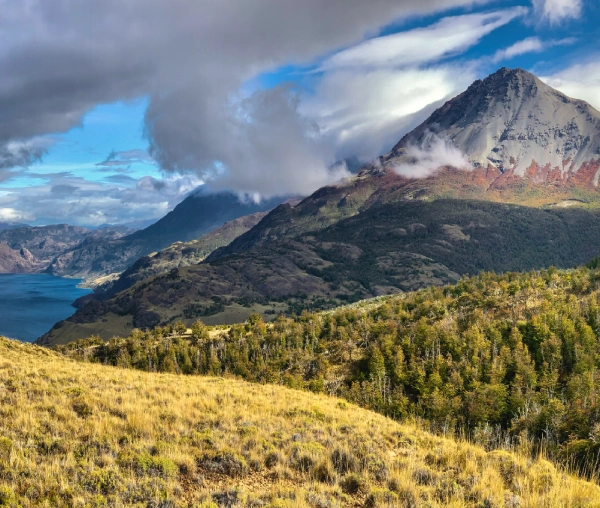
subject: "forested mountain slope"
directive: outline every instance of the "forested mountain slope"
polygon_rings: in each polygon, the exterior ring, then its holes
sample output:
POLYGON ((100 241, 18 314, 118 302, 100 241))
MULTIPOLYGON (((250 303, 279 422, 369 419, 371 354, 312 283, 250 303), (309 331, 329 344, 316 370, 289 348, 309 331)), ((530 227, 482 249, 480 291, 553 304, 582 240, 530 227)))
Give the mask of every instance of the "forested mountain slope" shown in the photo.
POLYGON ((268 212, 259 212, 230 221, 197 239, 186 242, 176 242, 165 249, 141 258, 134 263, 114 280, 101 285, 95 289, 94 293, 76 301, 76 306, 81 306, 91 299, 103 300, 134 285, 138 281, 158 275, 167 273, 171 270, 200 263, 213 251, 228 244, 240 235, 246 232, 256 225, 268 212))
POLYGON ((399 202, 376 206, 325 229, 293 238, 268 242, 262 247, 211 262, 183 268, 168 274, 145 280, 104 302, 92 302, 81 309, 70 319, 58 325, 41 339, 41 343, 54 344, 98 334, 106 339, 116 335, 128 334, 134 327, 145 328, 183 318, 188 324, 199 318, 210 324, 241 322, 254 311, 272 317, 281 312, 299 312, 303 309, 330 308, 345 302, 454 282, 462 275, 487 270, 503 271, 542 268, 553 265, 564 268, 577 266, 597 255, 600 242, 600 218, 598 214, 579 209, 557 209, 547 210, 485 202, 453 200, 438 200, 433 202, 399 202))

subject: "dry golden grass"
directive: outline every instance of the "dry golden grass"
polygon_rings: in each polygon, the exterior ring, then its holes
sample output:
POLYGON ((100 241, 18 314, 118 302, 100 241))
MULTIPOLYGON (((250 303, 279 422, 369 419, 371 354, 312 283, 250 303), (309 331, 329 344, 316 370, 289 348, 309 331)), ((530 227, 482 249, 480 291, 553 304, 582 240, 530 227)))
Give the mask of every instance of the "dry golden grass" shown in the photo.
POLYGON ((0 338, 0 506, 65 506, 216 507, 220 506, 285 507, 387 506, 392 507, 600 507, 600 487, 557 471, 547 460, 531 461, 503 451, 487 452, 470 444, 432 436, 413 425, 403 425, 335 399, 273 386, 258 386, 236 380, 153 374, 75 362, 41 348, 0 338))

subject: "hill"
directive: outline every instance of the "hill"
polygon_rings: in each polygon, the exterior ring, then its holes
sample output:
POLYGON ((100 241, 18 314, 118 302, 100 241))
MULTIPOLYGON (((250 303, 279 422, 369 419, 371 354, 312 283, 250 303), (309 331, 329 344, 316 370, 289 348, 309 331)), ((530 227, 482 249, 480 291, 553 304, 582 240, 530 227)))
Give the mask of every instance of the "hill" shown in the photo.
POLYGON ((423 417, 441 432, 471 435, 489 447, 501 443, 531 443, 534 449, 543 449, 555 460, 575 465, 588 474, 597 474, 600 399, 598 395, 598 369, 600 362, 600 261, 597 257, 588 267, 561 272, 553 268, 546 271, 497 275, 490 273, 463 279, 455 285, 369 300, 324 313, 306 313, 294 318, 279 317, 271 324, 265 324, 258 315, 251 316, 245 324, 212 330, 197 322, 189 332, 182 323, 145 332, 136 331, 128 338, 104 342, 98 337, 58 347, 59 351, 82 360, 142 369, 193 374, 235 375, 251 381, 275 383, 336 395, 396 418, 423 417))
POLYGON ((195 240, 184 242, 176 242, 165 249, 141 258, 128 268, 114 280, 101 285, 96 288, 95 292, 77 301, 75 306, 81 306, 91 299, 103 300, 134 285, 138 281, 158 275, 165 274, 172 270, 200 263, 213 251, 228 244, 240 235, 248 231, 267 215, 267 212, 259 212, 230 221, 195 240))
MULTIPOLYGON (((209 324, 229 324, 242 321, 255 311, 272 318, 279 313, 299 313, 304 309, 323 309, 366 298, 455 282, 461 275, 477 273, 482 270, 509 271, 548 267, 552 265, 564 268, 577 266, 597 255, 600 238, 600 222, 598 214, 579 209, 541 209, 485 202, 454 200, 437 200, 432 202, 399 202, 375 206, 320 231, 306 233, 296 237, 273 240, 245 252, 173 271, 168 274, 147 279, 103 302, 90 302, 67 320, 58 324, 39 340, 44 344, 56 344, 96 334, 107 340, 114 335, 127 335, 135 327, 146 328, 183 319, 188 325, 198 318, 209 324)), ((259 225, 271 219, 269 214, 259 225)))
POLYGON ((364 166, 356 175, 332 186, 322 188, 292 207, 289 203, 278 206, 246 233, 210 254, 202 265, 163 276, 149 278, 105 301, 84 307, 66 323, 60 323, 42 339, 44 343, 59 343, 97 333, 104 338, 129 332, 134 327, 148 327, 182 318, 189 322, 200 317, 210 324, 237 322, 256 311, 266 316, 312 308, 326 308, 357 299, 454 281, 460 276, 484 269, 505 270, 576 266, 597 254, 593 246, 598 234, 596 211, 600 203, 597 185, 600 160, 600 113, 584 102, 564 96, 524 70, 501 69, 442 106, 423 124, 403 138, 391 152, 364 166), (505 204, 519 204, 521 208, 507 208, 505 204))
POLYGON ((336 399, 275 386, 260 386, 230 379, 202 378, 140 372, 74 362, 45 349, 0 338, 0 412, 0 505, 5 506, 50 506, 229 507, 233 506, 298 507, 335 507, 350 506, 383 507, 451 506, 588 507, 600 506, 600 488, 559 471, 546 460, 532 460, 501 450, 489 452, 466 443, 432 436, 412 424, 401 424, 336 399))

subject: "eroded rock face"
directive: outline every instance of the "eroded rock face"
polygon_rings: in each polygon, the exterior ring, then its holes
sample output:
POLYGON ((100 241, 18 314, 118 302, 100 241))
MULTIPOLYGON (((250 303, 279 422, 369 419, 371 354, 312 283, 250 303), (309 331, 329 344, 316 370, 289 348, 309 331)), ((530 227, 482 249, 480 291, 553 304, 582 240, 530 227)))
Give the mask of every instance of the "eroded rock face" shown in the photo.
POLYGON ((0 243, 0 273, 20 273, 33 271, 36 265, 36 261, 32 254, 26 249, 21 249, 21 251, 11 249, 7 244, 0 243))
POLYGON ((537 183, 576 181, 573 176, 583 170, 582 180, 584 184, 598 186, 600 159, 600 113, 584 101, 570 98, 547 85, 534 75, 521 69, 512 70, 504 68, 485 79, 474 82, 467 90, 438 109, 422 124, 402 139, 384 159, 387 165, 401 162, 410 147, 416 146, 424 148, 432 134, 451 141, 454 146, 464 153, 476 168, 495 168, 503 174, 531 178, 537 183))
POLYGON ((0 264, 0 273, 27 273, 45 271, 50 264, 58 257, 87 241, 106 242, 120 238, 133 231, 129 228, 118 226, 96 230, 92 230, 81 227, 61 224, 57 225, 34 227, 27 226, 0 231, 0 243, 3 260, 0 264))

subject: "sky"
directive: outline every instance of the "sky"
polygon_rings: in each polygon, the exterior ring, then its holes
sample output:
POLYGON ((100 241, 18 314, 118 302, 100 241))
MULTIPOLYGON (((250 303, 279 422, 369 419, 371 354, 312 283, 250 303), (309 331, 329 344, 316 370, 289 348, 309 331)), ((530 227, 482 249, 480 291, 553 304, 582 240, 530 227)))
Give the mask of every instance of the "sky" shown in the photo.
POLYGON ((95 227, 104 224, 121 224, 162 217, 203 182, 216 190, 233 190, 244 200, 292 194, 305 195, 348 174, 336 161, 354 156, 365 162, 385 152, 447 100, 503 66, 529 70, 568 95, 586 100, 600 110, 600 4, 595 0, 302 0, 102 0, 0 0, 0 220, 34 224, 67 223, 95 227))

